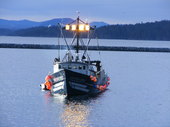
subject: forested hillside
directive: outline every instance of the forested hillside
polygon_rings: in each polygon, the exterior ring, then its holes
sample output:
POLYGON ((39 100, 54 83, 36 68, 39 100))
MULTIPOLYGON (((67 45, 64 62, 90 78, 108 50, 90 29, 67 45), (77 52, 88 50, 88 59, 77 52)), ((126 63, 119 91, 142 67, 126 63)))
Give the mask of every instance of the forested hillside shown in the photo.
MULTIPOLYGON (((121 24, 115 25, 109 25, 97 28, 96 30, 96 34, 98 38, 105 39, 119 39, 146 40, 170 40, 170 21, 156 21, 158 22, 146 23, 131 24, 123 25, 119 25, 121 24)), ((60 31, 58 27, 56 26, 47 27, 45 26, 39 26, 41 27, 36 27, 24 29, 17 30, 1 29, 0 30, 0 35, 15 36, 20 36, 47 37, 56 37, 60 36, 60 31)), ((71 37, 72 35, 72 33, 66 32, 67 31, 64 32, 66 37, 71 37)))

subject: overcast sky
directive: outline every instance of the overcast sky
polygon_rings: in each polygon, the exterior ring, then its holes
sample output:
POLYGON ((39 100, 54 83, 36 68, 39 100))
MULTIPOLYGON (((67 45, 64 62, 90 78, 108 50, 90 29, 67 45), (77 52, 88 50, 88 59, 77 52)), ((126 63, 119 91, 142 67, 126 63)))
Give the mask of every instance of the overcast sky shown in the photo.
POLYGON ((16 20, 21 19, 27 19, 37 21, 41 21, 50 19, 55 18, 61 18, 65 17, 74 18, 77 16, 76 11, 80 11, 80 16, 84 19, 89 21, 95 21, 93 20, 107 22, 112 24, 119 23, 137 23, 142 22, 166 20, 170 20, 170 0, 0 0, 0 18, 3 19, 12 19, 16 20))

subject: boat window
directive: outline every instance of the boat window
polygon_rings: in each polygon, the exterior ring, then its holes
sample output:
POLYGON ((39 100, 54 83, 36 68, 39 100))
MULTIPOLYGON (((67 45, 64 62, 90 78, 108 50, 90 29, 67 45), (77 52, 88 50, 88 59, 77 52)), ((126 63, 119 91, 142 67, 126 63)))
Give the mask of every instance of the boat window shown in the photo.
POLYGON ((82 66, 79 66, 79 69, 82 69, 82 66))
POLYGON ((59 65, 59 69, 63 68, 61 67, 63 66, 59 65))
POLYGON ((77 66, 73 66, 73 69, 77 69, 77 66))
POLYGON ((83 70, 87 69, 85 68, 87 67, 83 66, 83 70))
POLYGON ((72 67, 70 66, 68 66, 68 69, 72 69, 72 67))

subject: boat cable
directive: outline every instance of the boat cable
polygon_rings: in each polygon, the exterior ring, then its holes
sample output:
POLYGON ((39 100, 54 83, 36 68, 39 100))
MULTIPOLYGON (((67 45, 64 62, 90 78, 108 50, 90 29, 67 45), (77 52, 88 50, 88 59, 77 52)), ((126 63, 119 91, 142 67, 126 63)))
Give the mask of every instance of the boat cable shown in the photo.
POLYGON ((100 48, 99 41, 96 31, 94 34, 94 37, 96 37, 97 43, 97 48, 99 49, 97 49, 99 52, 98 51, 99 55, 99 60, 101 61, 102 60, 100 48))
POLYGON ((87 37, 88 35, 88 42, 87 40, 86 50, 84 50, 83 56, 86 54, 88 57, 90 62, 90 58, 87 52, 88 50, 89 45, 92 38, 92 35, 93 37, 96 30, 95 28, 93 32, 94 33, 90 33, 90 32, 89 30, 87 37), (90 36, 91 35, 91 38, 90 36))
POLYGON ((61 34, 58 38, 58 44, 59 48, 58 53, 58 58, 60 62, 60 52, 61 48, 60 43, 60 38, 61 34))
POLYGON ((99 49, 99 41, 97 37, 96 35, 97 44, 99 56, 100 62, 101 60, 102 56, 101 58, 101 53, 99 49))
POLYGON ((65 37, 63 33, 62 27, 59 23, 60 28, 59 26, 61 34, 61 35, 65 42, 68 50, 71 54, 71 50, 65 37))
POLYGON ((69 46, 72 46, 76 38, 76 34, 74 34, 74 36, 71 42, 71 45, 69 46))
POLYGON ((72 57, 71 49, 70 46, 69 46, 67 41, 63 33, 62 27, 59 23, 59 27, 60 29, 61 35, 66 44, 68 51, 63 58, 62 62, 63 60, 64 62, 64 58, 65 60, 67 56, 70 57, 71 56, 72 57))
MULTIPOLYGON (((83 56, 85 56, 86 55, 88 57, 88 61, 90 61, 90 57, 89 57, 89 54, 87 52, 86 53, 83 53, 82 58, 83 59, 83 56)), ((88 51, 88 47, 86 47, 85 43, 83 42, 84 44, 81 50, 87 50, 88 51)), ((82 40, 83 41, 83 40, 82 40)))

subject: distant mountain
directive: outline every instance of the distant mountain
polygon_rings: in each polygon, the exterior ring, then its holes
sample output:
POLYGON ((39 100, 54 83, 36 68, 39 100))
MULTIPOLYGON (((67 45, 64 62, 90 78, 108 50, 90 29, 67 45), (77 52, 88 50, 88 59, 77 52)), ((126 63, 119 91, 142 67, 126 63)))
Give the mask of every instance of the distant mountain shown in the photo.
MULTIPOLYGON (((10 20, 0 19, 0 28, 7 29, 15 30, 28 28, 42 26, 57 25, 59 23, 65 24, 69 23, 73 21, 73 19, 69 18, 55 18, 57 19, 53 19, 45 21, 39 22, 27 20, 10 20)), ((108 25, 107 23, 101 22, 92 22, 91 24, 96 26, 98 27, 103 26, 107 24, 108 25)))
POLYGON ((57 18, 55 19, 49 20, 41 22, 40 22, 39 26, 46 26, 53 25, 57 25, 58 23, 67 24, 73 21, 73 19, 69 18, 57 18))
POLYGON ((91 22, 90 25, 92 26, 96 26, 97 28, 100 27, 110 25, 104 22, 91 22))
POLYGON ((20 21, 14 20, 8 20, 0 19, 0 28, 9 29, 21 29, 26 28, 40 26, 38 25, 41 23, 32 21, 26 20, 18 20, 20 21))
POLYGON ((60 32, 58 27, 56 26, 52 26, 48 28, 47 26, 40 26, 38 27, 34 27, 25 29, 17 30, 12 33, 8 34, 10 37, 10 35, 13 36, 21 36, 36 37, 54 37, 59 36, 60 32))

